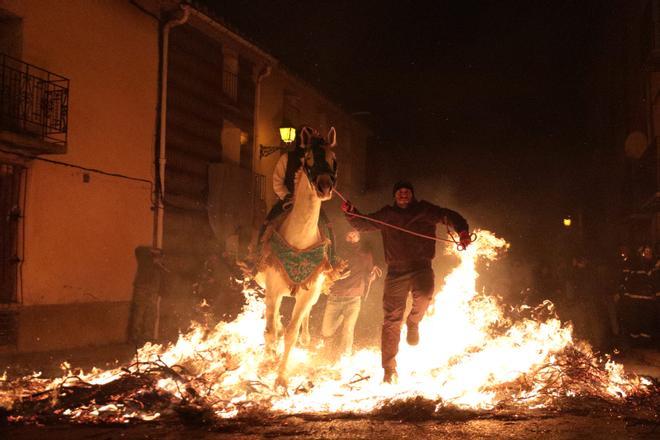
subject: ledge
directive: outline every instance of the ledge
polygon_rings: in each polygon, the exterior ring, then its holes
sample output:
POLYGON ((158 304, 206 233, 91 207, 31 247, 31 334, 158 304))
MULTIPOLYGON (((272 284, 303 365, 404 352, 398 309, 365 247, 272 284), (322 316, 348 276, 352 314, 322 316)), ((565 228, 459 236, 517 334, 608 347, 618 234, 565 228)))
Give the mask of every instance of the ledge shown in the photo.
POLYGON ((63 154, 67 152, 67 146, 55 144, 25 133, 19 133, 2 129, 0 129, 0 144, 6 145, 9 149, 14 150, 20 153, 37 154, 63 154))

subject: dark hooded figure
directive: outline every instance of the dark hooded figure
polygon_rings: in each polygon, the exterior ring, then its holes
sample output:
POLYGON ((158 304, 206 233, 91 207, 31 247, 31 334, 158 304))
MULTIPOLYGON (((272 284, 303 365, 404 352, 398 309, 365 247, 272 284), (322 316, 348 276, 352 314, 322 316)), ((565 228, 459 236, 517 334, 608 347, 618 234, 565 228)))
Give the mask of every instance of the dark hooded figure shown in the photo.
MULTIPOLYGON (((350 224, 358 231, 380 231, 383 241, 386 262, 388 267, 385 281, 383 298, 384 318, 381 341, 382 364, 384 371, 384 382, 392 382, 396 377, 396 361, 404 312, 408 294, 412 292, 413 302, 412 309, 407 319, 407 343, 416 346, 420 340, 418 326, 432 299, 434 291, 434 274, 431 263, 435 255, 435 241, 420 237, 354 216, 359 213, 350 202, 345 202, 342 207, 350 224)), ((366 216, 368 217, 421 234, 434 237, 438 222, 450 226, 459 233, 461 246, 465 247, 470 244, 469 226, 466 220, 457 212, 437 206, 424 200, 419 201, 415 198, 413 185, 406 181, 399 181, 393 187, 394 203, 366 216)))
POLYGON ((157 306, 158 296, 160 292, 164 267, 162 263, 162 250, 145 246, 138 246, 135 250, 135 255, 137 259, 137 269, 133 284, 133 295, 129 327, 129 340, 141 346, 144 342, 153 340, 156 335, 157 306))

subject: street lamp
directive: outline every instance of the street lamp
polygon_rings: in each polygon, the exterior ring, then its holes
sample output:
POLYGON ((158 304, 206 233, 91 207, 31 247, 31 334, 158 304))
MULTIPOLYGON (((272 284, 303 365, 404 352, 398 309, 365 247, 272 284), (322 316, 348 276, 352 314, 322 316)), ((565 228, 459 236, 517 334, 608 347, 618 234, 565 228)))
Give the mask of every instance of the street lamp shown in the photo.
POLYGON ((281 139, 285 144, 289 144, 293 142, 295 139, 296 135, 296 131, 294 127, 284 126, 279 128, 280 135, 281 139))
POLYGON ((279 146, 272 146, 260 145, 260 152, 259 157, 262 158, 270 155, 277 151, 284 152, 288 150, 290 144, 295 140, 296 134, 296 129, 293 127, 287 126, 283 126, 279 128, 281 143, 279 146))
POLYGON ((571 217, 569 216, 568 216, 563 219, 563 225, 568 228, 571 227, 572 221, 571 217))

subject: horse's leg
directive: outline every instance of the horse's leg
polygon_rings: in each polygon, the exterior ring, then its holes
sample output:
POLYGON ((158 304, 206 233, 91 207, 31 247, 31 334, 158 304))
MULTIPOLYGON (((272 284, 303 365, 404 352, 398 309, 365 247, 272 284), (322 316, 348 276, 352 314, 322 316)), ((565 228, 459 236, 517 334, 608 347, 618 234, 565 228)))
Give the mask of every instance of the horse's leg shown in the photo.
POLYGON ((277 348, 277 343, 280 323, 279 320, 279 305, 282 299, 282 295, 278 295, 273 292, 266 292, 266 322, 265 335, 266 349, 270 352, 275 352, 277 348))
POLYGON ((320 292, 313 295, 312 300, 312 304, 308 312, 304 315, 301 328, 300 335, 300 344, 303 346, 308 346, 311 342, 311 335, 309 329, 309 323, 311 311, 312 307, 317 303, 320 296, 320 292))
POLYGON ((296 295, 296 301, 290 322, 286 329, 284 340, 284 352, 280 362, 277 381, 277 385, 287 386, 287 371, 290 352, 297 342, 301 325, 303 320, 308 317, 312 306, 316 303, 320 294, 321 284, 317 283, 312 289, 306 290, 300 289, 296 295))
POLYGON ((279 311, 282 299, 285 292, 281 285, 281 281, 276 274, 270 271, 266 275, 266 290, 265 294, 266 310, 266 324, 265 335, 266 349, 273 353, 277 351, 277 344, 281 331, 281 323, 279 311))
POLYGON ((310 306, 310 311, 303 316, 301 325, 300 334, 300 345, 305 347, 309 345, 311 341, 311 337, 309 329, 309 323, 311 308, 310 306))
POLYGON ((275 305, 274 316, 275 336, 277 342, 281 338, 283 333, 282 328, 283 328, 280 310, 281 305, 283 298, 285 295, 283 292, 279 297, 275 305))

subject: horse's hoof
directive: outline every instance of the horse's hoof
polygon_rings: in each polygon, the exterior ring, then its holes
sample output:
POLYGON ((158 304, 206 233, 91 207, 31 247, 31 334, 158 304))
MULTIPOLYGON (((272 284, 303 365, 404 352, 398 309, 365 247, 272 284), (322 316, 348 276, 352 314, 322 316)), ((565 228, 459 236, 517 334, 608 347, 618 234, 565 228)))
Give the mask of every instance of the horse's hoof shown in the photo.
POLYGON ((276 389, 283 388, 285 392, 286 393, 288 389, 288 382, 287 378, 278 375, 278 376, 275 383, 275 387, 276 389))
POLYGON ((279 364, 279 358, 275 349, 269 348, 264 348, 263 354, 262 361, 271 364, 271 362, 276 369, 279 364))

